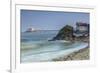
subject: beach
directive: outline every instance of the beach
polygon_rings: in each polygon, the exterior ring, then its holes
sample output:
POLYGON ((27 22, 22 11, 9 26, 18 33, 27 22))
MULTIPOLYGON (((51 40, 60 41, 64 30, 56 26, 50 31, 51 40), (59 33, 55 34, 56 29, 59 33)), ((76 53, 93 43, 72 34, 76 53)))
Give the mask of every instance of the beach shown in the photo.
POLYGON ((52 60, 55 61, 63 61, 76 60, 89 60, 89 48, 87 47, 88 48, 81 49, 70 54, 66 55, 63 56, 52 60))
POLYGON ((84 37, 76 38, 70 41, 71 40, 56 40, 48 41, 48 39, 52 38, 60 31, 51 30, 53 31, 46 31, 42 30, 44 31, 29 32, 31 33, 27 32, 29 33, 25 32, 27 33, 22 33, 21 44, 21 63, 32 62, 40 62, 55 61, 60 61, 75 60, 88 60, 89 58, 89 39, 85 37, 84 39, 84 37))

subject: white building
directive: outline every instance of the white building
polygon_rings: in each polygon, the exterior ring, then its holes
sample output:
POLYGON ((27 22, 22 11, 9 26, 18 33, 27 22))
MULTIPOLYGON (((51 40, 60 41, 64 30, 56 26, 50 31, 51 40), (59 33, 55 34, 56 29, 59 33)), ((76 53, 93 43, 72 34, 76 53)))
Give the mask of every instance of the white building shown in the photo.
POLYGON ((88 32, 89 30, 89 24, 85 23, 77 22, 76 25, 76 31, 84 32, 88 32))
POLYGON ((72 34, 75 35, 77 37, 84 36, 88 36, 89 34, 89 24, 80 22, 77 22, 76 25, 76 31, 72 34))
POLYGON ((26 32, 30 32, 37 31, 33 28, 32 27, 28 28, 26 32))

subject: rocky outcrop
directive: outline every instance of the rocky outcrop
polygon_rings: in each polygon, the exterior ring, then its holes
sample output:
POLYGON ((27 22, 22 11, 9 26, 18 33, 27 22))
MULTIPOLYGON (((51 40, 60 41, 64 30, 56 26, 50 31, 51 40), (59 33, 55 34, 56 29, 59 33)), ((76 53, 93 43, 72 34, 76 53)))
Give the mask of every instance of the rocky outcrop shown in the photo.
POLYGON ((58 33, 52 40, 72 40, 73 38, 73 27, 69 25, 67 25, 63 27, 58 33))

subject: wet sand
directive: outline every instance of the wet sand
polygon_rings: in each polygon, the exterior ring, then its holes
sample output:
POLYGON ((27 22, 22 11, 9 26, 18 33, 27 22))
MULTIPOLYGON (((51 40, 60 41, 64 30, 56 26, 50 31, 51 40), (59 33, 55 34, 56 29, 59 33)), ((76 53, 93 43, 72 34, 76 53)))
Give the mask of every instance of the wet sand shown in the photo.
POLYGON ((68 55, 65 55, 65 56, 54 59, 52 60, 55 61, 62 61, 75 60, 89 60, 89 48, 86 48, 79 50, 68 55))

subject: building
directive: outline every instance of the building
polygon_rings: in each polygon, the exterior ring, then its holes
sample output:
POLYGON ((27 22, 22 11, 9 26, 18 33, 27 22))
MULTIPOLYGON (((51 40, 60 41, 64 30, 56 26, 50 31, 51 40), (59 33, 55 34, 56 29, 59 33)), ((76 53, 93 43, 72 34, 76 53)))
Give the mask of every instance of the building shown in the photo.
POLYGON ((37 31, 33 28, 31 27, 27 29, 26 32, 30 32, 37 31))
POLYGON ((76 25, 76 30, 82 32, 88 32, 89 30, 89 24, 80 22, 77 22, 76 25))
POLYGON ((75 30, 73 35, 77 37, 84 36, 89 36, 89 24, 80 22, 77 22, 76 25, 76 30, 75 30))

